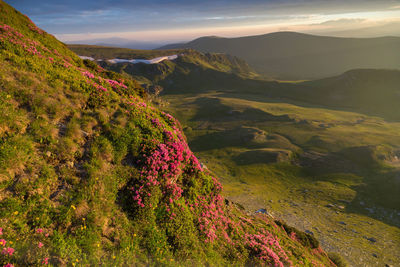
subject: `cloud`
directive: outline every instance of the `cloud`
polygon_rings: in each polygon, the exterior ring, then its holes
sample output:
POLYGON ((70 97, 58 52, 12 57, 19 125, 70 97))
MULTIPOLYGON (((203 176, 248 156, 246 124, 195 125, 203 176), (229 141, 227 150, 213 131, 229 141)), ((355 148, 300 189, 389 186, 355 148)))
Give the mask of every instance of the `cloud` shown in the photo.
MULTIPOLYGON (((26 0, 4 0, 31 17, 33 21, 48 32, 62 36, 66 40, 76 35, 83 36, 89 34, 95 36, 106 34, 109 38, 114 32, 116 36, 129 36, 133 33, 145 32, 159 34, 160 38, 165 38, 163 31, 173 34, 179 34, 180 38, 186 34, 187 38, 195 33, 210 35, 224 34, 229 35, 238 35, 260 34, 275 30, 284 29, 302 30, 312 28, 318 29, 320 28, 342 30, 347 29, 349 25, 358 26, 366 22, 356 15, 360 13, 382 12, 400 12, 393 8, 399 2, 395 0, 267 0, 167 0, 42 0, 38 1, 26 0)), ((150 35, 142 35, 147 39, 150 35)))
POLYGON ((316 24, 313 25, 333 26, 348 26, 354 24, 359 24, 367 21, 367 19, 363 18, 354 18, 350 19, 342 18, 344 19, 339 19, 326 21, 316 24))

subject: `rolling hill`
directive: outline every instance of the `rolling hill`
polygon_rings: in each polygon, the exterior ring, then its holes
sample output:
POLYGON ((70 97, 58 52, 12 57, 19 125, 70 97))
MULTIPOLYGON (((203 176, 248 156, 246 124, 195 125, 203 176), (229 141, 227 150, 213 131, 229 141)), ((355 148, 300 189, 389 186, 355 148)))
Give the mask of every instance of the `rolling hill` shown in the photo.
POLYGON ((328 256, 313 236, 289 226, 282 221, 262 213, 258 214, 250 213, 237 204, 221 196, 222 187, 211 170, 203 166, 189 148, 179 122, 170 115, 152 106, 143 88, 132 78, 103 69, 92 62, 82 60, 54 37, 40 29, 27 17, 0 0, 0 232, 0 264, 6 266, 98 266, 218 266, 231 265, 240 266, 273 265, 277 266, 302 265, 334 266, 339 261, 337 255, 328 256))
POLYGON ((155 85, 161 86, 167 94, 180 93, 186 93, 190 94, 216 91, 234 93, 242 93, 244 90, 260 99, 267 97, 290 101, 303 105, 311 105, 361 113, 372 116, 378 116, 391 121, 400 121, 400 115, 400 70, 376 69, 354 69, 333 77, 303 82, 281 82, 262 79, 246 62, 238 58, 224 54, 202 53, 192 50, 138 50, 101 47, 80 45, 81 46, 68 46, 76 53, 83 56, 88 56, 99 59, 127 58, 125 59, 141 58, 150 59, 154 57, 181 54, 175 61, 165 61, 158 64, 136 64, 122 63, 114 64, 103 60, 98 63, 103 67, 120 73, 124 73, 134 77, 146 87, 151 87, 155 85))
POLYGON ((400 37, 362 38, 345 38, 318 36, 292 32, 278 32, 270 34, 235 38, 203 37, 184 44, 168 45, 159 49, 177 49, 190 48, 203 52, 224 53, 239 57, 248 62, 251 67, 264 76, 281 80, 305 80, 325 78, 331 76, 338 75, 348 70, 364 68, 375 69, 400 69, 400 56, 398 52, 400 48, 400 37))
POLYGON ((399 71, 393 70, 362 69, 352 70, 331 78, 295 83, 270 81, 238 75, 231 71, 232 67, 214 68, 209 56, 207 61, 194 59, 201 54, 194 53, 180 59, 151 65, 143 64, 99 64, 136 78, 152 86, 160 86, 164 89, 154 102, 160 103, 164 110, 176 116, 182 123, 190 146, 199 157, 205 166, 215 171, 221 179, 227 198, 241 204, 251 210, 264 210, 275 217, 289 221, 301 229, 316 236, 327 250, 339 252, 354 266, 399 265, 400 261, 399 219, 400 191, 398 180, 400 173, 398 160, 400 147, 398 100, 399 71), (198 62, 193 65, 186 62, 198 62))

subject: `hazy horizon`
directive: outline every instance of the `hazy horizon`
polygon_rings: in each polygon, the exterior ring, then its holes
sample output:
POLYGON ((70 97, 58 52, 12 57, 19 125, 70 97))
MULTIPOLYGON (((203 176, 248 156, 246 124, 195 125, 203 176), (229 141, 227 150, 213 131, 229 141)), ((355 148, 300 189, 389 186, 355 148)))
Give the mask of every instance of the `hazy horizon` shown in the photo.
POLYGON ((254 0, 243 2, 235 0, 204 1, 200 3, 195 1, 169 0, 152 0, 147 2, 118 0, 118 1, 103 0, 99 1, 53 1, 47 0, 36 2, 25 0, 6 0, 11 4, 30 17, 40 27, 53 34, 59 39, 67 43, 79 43, 113 45, 117 46, 132 45, 138 48, 152 48, 170 43, 185 42, 204 36, 237 37, 264 34, 281 31, 292 31, 318 35, 326 35, 340 37, 363 37, 400 36, 400 1, 394 0, 373 1, 369 0, 333 1, 320 0, 292 1, 285 0, 273 1, 254 0))

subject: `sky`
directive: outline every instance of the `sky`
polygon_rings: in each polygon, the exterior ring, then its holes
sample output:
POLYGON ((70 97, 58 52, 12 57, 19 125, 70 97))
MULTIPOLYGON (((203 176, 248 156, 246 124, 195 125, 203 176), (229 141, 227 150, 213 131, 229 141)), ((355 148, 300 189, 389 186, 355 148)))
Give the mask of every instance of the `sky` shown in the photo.
POLYGON ((139 46, 153 46, 175 42, 184 42, 203 36, 235 37, 262 34, 279 31, 295 31, 320 35, 325 35, 349 37, 369 37, 393 35, 400 36, 400 0, 202 0, 58 0, 5 0, 11 5, 28 16, 41 28, 54 35, 62 41, 72 43, 97 43, 122 44, 135 43, 139 46))

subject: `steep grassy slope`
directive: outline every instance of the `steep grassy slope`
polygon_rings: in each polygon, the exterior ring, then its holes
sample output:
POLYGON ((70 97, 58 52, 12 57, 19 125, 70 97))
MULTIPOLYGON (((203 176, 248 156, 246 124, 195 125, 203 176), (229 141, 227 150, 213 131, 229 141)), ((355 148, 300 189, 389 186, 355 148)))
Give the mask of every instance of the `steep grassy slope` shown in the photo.
POLYGON ((214 265, 334 266, 312 235, 303 233, 265 215, 249 216, 234 203, 224 199, 220 194, 222 188, 210 170, 205 169, 189 149, 178 122, 171 116, 149 105, 144 98, 145 94, 137 83, 118 74, 104 70, 90 62, 85 63, 53 37, 39 29, 28 19, 0 0, 0 201, 0 244, 1 248, 0 263, 7 266, 58 265, 64 266, 87 265, 123 266, 214 265))
MULTIPOLYGON (((221 70, 205 69, 205 65, 192 65, 189 72, 176 71, 181 63, 175 62, 175 69, 167 76, 163 77, 149 70, 163 67, 143 65, 142 73, 147 73, 149 81, 164 88, 162 99, 171 105, 162 108, 177 116, 183 124, 192 149, 201 157, 201 161, 221 177, 227 197, 253 210, 264 208, 275 216, 289 221, 301 229, 312 232, 322 243, 327 250, 340 252, 355 266, 376 266, 388 264, 400 265, 400 222, 399 218, 400 192, 399 176, 400 126, 398 122, 389 122, 377 116, 396 121, 400 119, 398 109, 398 79, 400 71, 382 70, 354 70, 334 78, 300 83, 284 83, 247 79, 221 70)), ((135 77, 141 72, 128 72, 135 77)))
POLYGON ((185 44, 169 45, 160 49, 178 49, 189 48, 204 52, 227 53, 244 59, 258 72, 269 77, 284 80, 298 80, 323 78, 340 74, 345 71, 357 68, 393 68, 400 69, 400 57, 397 51, 400 46, 400 37, 366 38, 342 38, 318 36, 289 32, 278 32, 264 35, 235 38, 203 37, 185 44))

